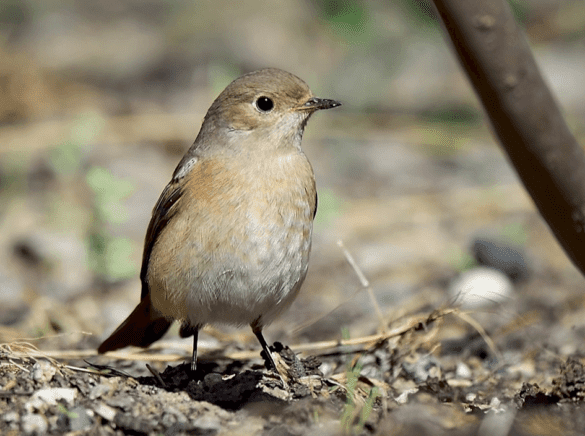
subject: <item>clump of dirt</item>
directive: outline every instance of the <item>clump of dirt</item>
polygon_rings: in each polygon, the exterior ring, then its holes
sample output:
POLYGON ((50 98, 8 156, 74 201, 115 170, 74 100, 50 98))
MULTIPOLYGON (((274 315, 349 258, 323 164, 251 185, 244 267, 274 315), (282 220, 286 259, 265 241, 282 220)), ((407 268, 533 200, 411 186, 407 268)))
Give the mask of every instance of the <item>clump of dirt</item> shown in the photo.
POLYGON ((571 356, 566 362, 562 364, 560 369, 561 375, 553 381, 553 394, 562 399, 570 399, 574 401, 583 401, 585 398, 585 369, 583 363, 574 356, 571 356))

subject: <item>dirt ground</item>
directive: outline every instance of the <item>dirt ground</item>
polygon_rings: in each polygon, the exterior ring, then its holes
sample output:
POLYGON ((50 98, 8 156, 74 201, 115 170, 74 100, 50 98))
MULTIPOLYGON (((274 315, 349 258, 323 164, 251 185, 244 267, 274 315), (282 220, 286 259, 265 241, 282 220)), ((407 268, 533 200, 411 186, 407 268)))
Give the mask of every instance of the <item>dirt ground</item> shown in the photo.
POLYGON ((563 320, 575 315, 575 307, 583 304, 583 298, 575 296, 565 310, 543 306, 541 301, 533 301, 540 313, 548 311, 547 321, 527 312, 488 337, 472 328, 454 338, 440 339, 453 324, 465 324, 466 317, 459 309, 448 309, 408 316, 394 321, 384 333, 335 343, 307 344, 309 358, 304 358, 278 342, 274 347, 280 374, 266 371, 258 358, 236 359, 231 345, 203 356, 197 372, 192 375, 188 363, 169 365, 155 360, 166 356, 151 352, 147 364, 126 355, 124 360, 90 357, 84 360, 71 357, 56 359, 42 357, 43 353, 21 342, 3 345, 0 352, 1 411, 0 429, 3 434, 170 434, 229 434, 296 435, 307 434, 476 435, 583 435, 584 421, 585 371, 580 354, 562 356, 553 344, 543 345, 542 338, 563 334, 563 320))
MULTIPOLYGON (((201 10, 185 2, 58 2, 11 2, 0 13, 0 235, 0 434, 5 435, 411 435, 585 435, 585 281, 561 250, 492 137, 475 98, 436 26, 398 9, 420 2, 346 2, 355 14, 370 17, 365 33, 340 34, 348 25, 333 10, 316 10, 329 2, 251 2, 244 13, 224 1, 221 15, 203 1, 201 10), (319 199, 309 273, 297 301, 263 333, 272 345, 279 373, 266 371, 256 339, 248 329, 209 327, 200 334, 198 370, 190 373, 191 342, 178 339, 178 327, 148 349, 128 349, 97 356, 96 347, 136 306, 140 293, 138 273, 144 235, 153 205, 180 158, 195 136, 207 106, 235 73, 275 65, 301 75, 320 96, 342 100, 343 107, 314 116, 308 124, 302 145, 316 172, 319 199), (256 20, 264 12, 271 20, 256 20)), ((552 86, 580 143, 585 143, 582 73, 584 62, 582 1, 551 2, 513 2, 552 86)))

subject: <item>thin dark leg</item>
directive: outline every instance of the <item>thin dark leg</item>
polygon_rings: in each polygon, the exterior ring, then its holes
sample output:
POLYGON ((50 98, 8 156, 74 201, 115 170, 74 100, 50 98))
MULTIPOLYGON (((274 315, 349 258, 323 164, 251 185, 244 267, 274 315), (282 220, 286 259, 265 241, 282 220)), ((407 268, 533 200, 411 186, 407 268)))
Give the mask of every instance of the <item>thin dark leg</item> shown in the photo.
POLYGON ((267 358, 268 370, 276 371, 276 365, 273 358, 268 346, 262 334, 261 328, 255 327, 252 325, 252 329, 255 335, 260 343, 267 358))
POLYGON ((192 355, 191 370, 194 374, 197 368, 197 352, 198 332, 199 331, 198 327, 194 327, 192 328, 193 338, 193 348, 192 355))

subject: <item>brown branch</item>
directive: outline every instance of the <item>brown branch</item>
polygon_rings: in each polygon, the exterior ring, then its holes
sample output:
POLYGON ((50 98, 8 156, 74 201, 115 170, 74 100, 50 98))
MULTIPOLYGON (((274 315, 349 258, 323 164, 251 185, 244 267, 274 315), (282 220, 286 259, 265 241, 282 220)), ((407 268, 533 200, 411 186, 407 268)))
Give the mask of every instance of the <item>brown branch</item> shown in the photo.
POLYGON ((433 0, 451 39, 460 61, 475 89, 491 121, 496 134, 537 207, 567 254, 584 275, 585 273, 585 155, 566 125, 558 106, 539 71, 527 41, 515 22, 510 8, 505 0, 433 0))

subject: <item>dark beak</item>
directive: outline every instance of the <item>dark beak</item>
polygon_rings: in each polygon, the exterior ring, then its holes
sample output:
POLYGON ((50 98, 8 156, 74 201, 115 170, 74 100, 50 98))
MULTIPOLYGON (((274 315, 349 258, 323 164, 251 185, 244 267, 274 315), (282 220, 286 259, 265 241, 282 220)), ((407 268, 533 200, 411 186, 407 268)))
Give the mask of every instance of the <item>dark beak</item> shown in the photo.
POLYGON ((337 101, 329 99, 323 99, 315 97, 312 97, 300 108, 314 111, 318 110, 334 108, 342 105, 337 101))

